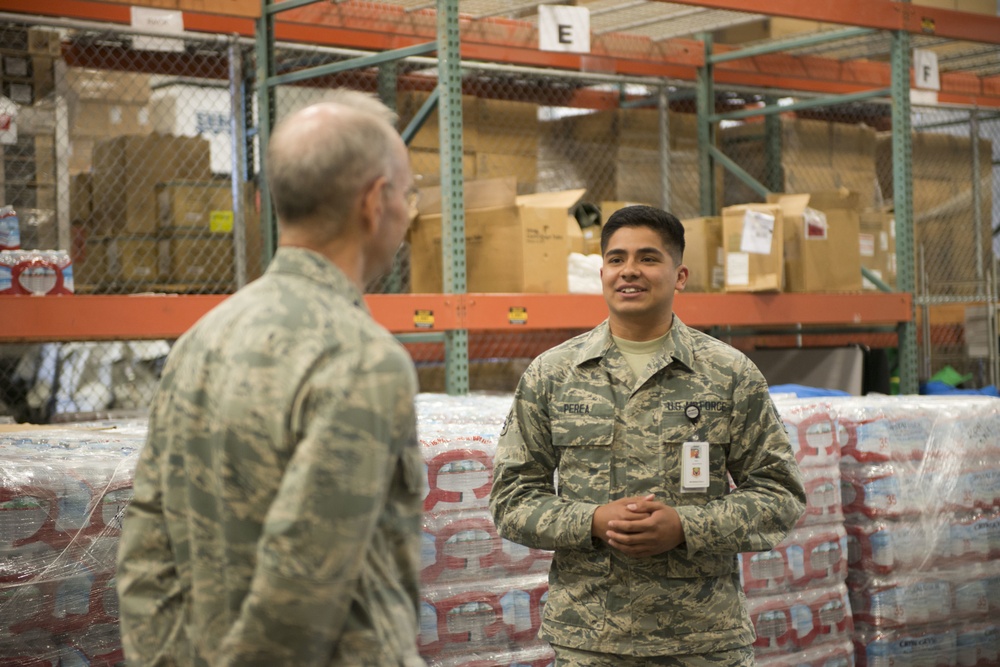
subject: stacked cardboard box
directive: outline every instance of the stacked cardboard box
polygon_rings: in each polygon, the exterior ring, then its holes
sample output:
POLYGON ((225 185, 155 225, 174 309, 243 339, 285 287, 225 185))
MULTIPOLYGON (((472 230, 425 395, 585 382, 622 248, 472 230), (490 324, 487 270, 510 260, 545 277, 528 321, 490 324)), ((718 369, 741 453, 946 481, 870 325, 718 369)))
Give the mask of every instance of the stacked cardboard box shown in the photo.
MULTIPOLYGON (((465 183, 465 230, 468 292, 521 292, 566 293, 568 288, 568 255, 572 246, 567 231, 577 223, 568 212, 583 194, 583 190, 517 195, 516 181, 510 177, 465 183)), ((437 293, 442 291, 442 221, 439 187, 424 190, 421 200, 421 212, 409 231, 411 262, 411 291, 415 293, 437 293)))
MULTIPOLYGON (((867 208, 881 204, 881 198, 876 171, 876 131, 866 125, 795 119, 782 117, 780 121, 781 180, 778 184, 768 178, 765 144, 765 129, 763 123, 748 123, 724 129, 721 134, 724 151, 757 180, 775 191, 794 193, 827 191, 843 188, 858 193, 860 207, 867 208)), ((727 172, 723 199, 725 206, 755 201, 759 196, 727 172)))
MULTIPOLYGON (((836 29, 844 27, 840 25, 810 20, 781 17, 772 17, 755 22, 742 24, 733 28, 729 28, 715 33, 715 43, 739 45, 751 42, 773 39, 789 38, 799 35, 836 29)), ((998 12, 996 0, 913 0, 911 5, 953 10, 964 12, 996 16, 998 12)))
POLYGON ((776 204, 749 204, 724 208, 722 212, 722 234, 725 257, 724 288, 726 292, 780 292, 783 286, 784 254, 783 208, 776 204))
POLYGON ((49 134, 38 134, 20 133, 15 143, 0 146, 0 186, 0 198, 4 204, 20 209, 29 208, 55 210, 55 164, 53 135, 49 134))
POLYGON ((856 292, 862 289, 861 261, 859 243, 860 223, 857 193, 845 190, 806 194, 770 195, 767 200, 780 204, 783 214, 785 276, 784 292, 856 292))
POLYGON ((30 209, 55 211, 55 171, 53 131, 54 122, 38 123, 36 111, 48 97, 49 117, 55 116, 51 112, 51 94, 54 88, 54 61, 60 54, 59 34, 53 30, 19 27, 10 25, 0 29, 0 94, 18 104, 16 143, 0 144, 0 205, 10 205, 20 210, 30 209))
POLYGON ((147 104, 150 98, 149 74, 78 68, 68 68, 66 74, 70 137, 70 174, 90 171, 92 167, 94 144, 101 140, 121 135, 139 135, 148 134, 152 131, 147 104))
MULTIPOLYGON (((161 278, 170 283, 181 284, 209 289, 233 288, 235 276, 235 231, 238 223, 234 215, 231 183, 218 181, 200 182, 183 181, 157 184, 157 208, 159 220, 159 262, 161 278)), ((258 217, 249 197, 244 194, 243 209, 248 278, 253 279, 259 275, 258 262, 253 261, 261 254, 261 234, 258 217)))
POLYGON ((76 259, 79 285, 101 289, 120 289, 141 284, 155 283, 162 280, 159 263, 159 223, 157 215, 157 184, 180 179, 210 180, 208 142, 203 139, 152 134, 148 135, 126 135, 98 141, 94 148, 94 167, 92 181, 92 216, 78 227, 85 239, 76 259))
POLYGON ((689 276, 685 290, 689 292, 721 292, 725 281, 725 257, 722 240, 722 217, 699 217, 687 219, 681 221, 685 229, 685 242, 684 263, 689 269, 689 276))
MULTIPOLYGON (((463 96, 461 105, 462 123, 463 174, 466 180, 499 178, 514 176, 521 194, 535 192, 538 178, 538 159, 539 125, 537 104, 463 96)), ((412 165, 421 182, 426 185, 437 185, 440 181, 440 137, 439 115, 435 110, 410 142, 412 165)), ((397 106, 403 127, 408 124, 428 98, 428 93, 416 91, 401 94, 397 106)))
POLYGON ((30 106, 50 95, 54 89, 54 77, 53 62, 60 54, 60 45, 58 33, 47 29, 18 27, 10 25, 0 30, 0 93, 20 105, 30 106))
MULTIPOLYGON (((621 109, 584 114, 547 122, 543 126, 542 158, 547 173, 586 187, 588 201, 615 200, 645 202, 659 206, 663 200, 664 180, 661 172, 660 117, 657 109, 621 109)), ((669 129, 668 179, 670 195, 669 209, 681 219, 700 215, 698 172, 697 124, 693 114, 671 112, 668 117, 669 129)), ((720 184, 722 171, 720 167, 714 174, 720 184)))

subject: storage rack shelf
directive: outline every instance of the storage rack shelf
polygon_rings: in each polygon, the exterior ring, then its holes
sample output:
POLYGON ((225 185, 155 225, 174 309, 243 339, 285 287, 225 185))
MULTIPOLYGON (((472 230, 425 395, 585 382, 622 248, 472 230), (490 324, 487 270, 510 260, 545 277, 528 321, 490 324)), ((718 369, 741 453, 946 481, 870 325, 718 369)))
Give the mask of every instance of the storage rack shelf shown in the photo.
MULTIPOLYGON (((0 312, 4 313, 4 324, 0 329, 0 343, 116 340, 176 338, 215 305, 228 298, 224 295, 175 295, 149 294, 124 296, 82 295, 55 297, 0 296, 0 312)), ((417 334, 457 330, 480 331, 510 331, 591 328, 608 315, 602 295, 488 294, 457 294, 368 295, 365 299, 375 319, 395 334, 417 334)), ((690 326, 706 329, 719 326, 785 329, 814 326, 876 327, 911 321, 911 296, 903 293, 860 294, 680 294, 674 304, 679 317, 690 326)))
MULTIPOLYGON (((539 51, 536 30, 523 22, 492 18, 478 20, 462 18, 461 57, 465 59, 581 71, 660 77, 693 81, 704 62, 704 49, 698 40, 679 38, 659 40, 596 38, 591 55, 539 51)), ((1000 45, 1000 18, 886 0, 840 0, 836 3, 803 3, 792 0, 681 0, 680 5, 785 17, 882 30, 898 30, 920 35, 1000 45)), ((411 10, 385 2, 373 9, 373 3, 339 2, 296 7, 274 18, 275 39, 384 52, 435 39, 435 15, 432 9, 411 10)), ((802 54, 772 53, 718 65, 714 76, 718 84, 743 85, 826 94, 844 94, 888 86, 892 77, 889 63, 868 60, 842 61, 802 54)), ((15 13, 62 17, 129 26, 130 5, 84 0, 4 0, 3 10, 15 13)), ((182 11, 184 26, 187 31, 253 36, 259 3, 228 2, 229 14, 212 14, 203 9, 212 3, 190 3, 203 11, 182 11), (246 11, 246 5, 256 5, 256 12, 246 11)), ((938 98, 942 104, 972 104, 984 107, 1000 107, 1000 77, 954 73, 944 73, 938 98)), ((728 47, 717 47, 716 53, 724 52, 728 47)))
MULTIPOLYGON (((464 59, 668 79, 716 83, 841 96, 891 91, 896 104, 908 94, 908 34, 918 39, 970 40, 990 45, 1000 44, 1000 18, 977 15, 886 0, 843 0, 837 3, 799 3, 792 0, 681 0, 681 4, 707 9, 804 19, 892 33, 892 62, 863 58, 840 60, 815 56, 800 50, 794 39, 732 54, 731 48, 686 38, 638 39, 616 34, 596 36, 590 55, 541 52, 537 47, 537 31, 530 22, 463 15, 460 22, 449 16, 447 23, 461 33, 461 48, 446 60, 464 59)), ((309 4, 306 0, 256 3, 248 0, 228 0, 218 5, 232 9, 209 14, 209 3, 180 0, 185 30, 251 36, 269 22, 268 38, 374 51, 402 50, 437 38, 442 24, 428 2, 410 8, 407 4, 347 2, 309 4)), ((790 328, 814 325, 859 328, 858 308, 839 310, 825 296, 805 295, 755 296, 737 306, 726 301, 743 295, 706 295, 717 310, 700 325, 718 330, 728 327, 790 328), (798 297, 826 312, 818 321, 796 315, 798 297), (751 322, 736 321, 746 312, 751 322), (761 309, 746 304, 769 304, 761 309)), ((531 325, 511 322, 506 309, 518 306, 483 300, 503 316, 480 317, 472 295, 427 295, 438 308, 436 330, 455 334, 494 327, 530 328, 557 312, 567 314, 557 328, 587 327, 603 318, 605 310, 599 297, 582 309, 566 296, 551 295, 535 312, 546 312, 531 325)), ((125 25, 130 22, 129 6, 87 0, 6 0, 4 9, 15 13, 73 18, 125 25)), ((943 71, 939 103, 1000 108, 1000 76, 943 71)), ((876 298, 904 299, 905 307, 896 317, 880 307, 879 323, 897 324, 909 390, 915 390, 915 358, 912 299, 898 295, 871 295, 876 298)), ((426 295, 372 297, 370 301, 377 318, 399 334, 422 330, 407 322, 426 295), (380 304, 400 310, 388 316, 380 304), (403 322, 395 326, 384 318, 403 322)), ((910 196, 897 187, 897 217, 908 222, 910 196)), ((677 303, 682 317, 693 324, 699 323, 684 311, 702 300, 685 294, 677 303)), ((206 297, 169 297, 192 303, 173 307, 200 313, 206 297)), ((120 317, 124 297, 110 297, 110 320, 120 317)), ((45 339, 63 339, 51 319, 45 339)), ((909 124, 893 125, 894 134, 909 138, 909 124)), ((136 328, 147 337, 171 337, 143 329, 152 325, 149 321, 136 328)), ((896 175, 897 183, 910 183, 908 169, 896 175)), ((845 296, 850 302, 877 303, 867 297, 845 296)), ((913 270, 904 262, 899 275, 912 278, 913 270)), ((908 139, 900 139, 898 153, 908 153, 908 139)), ((901 278, 900 289, 911 290, 913 280, 901 278)), ((94 54, 74 54, 84 60, 94 54)), ((903 258, 911 257, 903 243, 903 258)), ((446 97, 457 98, 457 89, 446 97)))

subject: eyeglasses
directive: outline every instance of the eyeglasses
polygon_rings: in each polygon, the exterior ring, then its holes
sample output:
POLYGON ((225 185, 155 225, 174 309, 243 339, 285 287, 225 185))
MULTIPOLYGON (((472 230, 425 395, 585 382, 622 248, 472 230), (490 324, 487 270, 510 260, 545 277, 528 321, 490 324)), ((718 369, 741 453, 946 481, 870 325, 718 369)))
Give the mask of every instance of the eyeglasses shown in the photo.
POLYGON ((409 210, 415 214, 420 200, 420 191, 416 185, 411 185, 404 193, 409 210))

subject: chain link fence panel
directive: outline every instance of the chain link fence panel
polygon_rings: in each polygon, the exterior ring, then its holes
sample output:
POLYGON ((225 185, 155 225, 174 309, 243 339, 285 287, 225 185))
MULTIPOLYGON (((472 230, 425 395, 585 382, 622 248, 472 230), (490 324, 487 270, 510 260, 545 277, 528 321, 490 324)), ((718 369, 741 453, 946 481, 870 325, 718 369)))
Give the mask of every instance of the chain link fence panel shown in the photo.
MULTIPOLYGON (((8 23, 5 43, 24 46, 20 56, 4 55, 3 92, 18 105, 17 136, 3 143, 2 202, 15 208, 22 219, 23 248, 58 248, 72 255, 76 293, 229 293, 260 274, 266 261, 256 193, 261 150, 253 131, 258 117, 252 80, 254 52, 249 42, 211 36, 150 45, 144 35, 82 28, 57 30, 8 23)), ((717 208, 762 200, 762 195, 719 165, 712 168, 712 184, 700 183, 695 93, 692 84, 463 62, 461 170, 466 183, 467 291, 575 291, 568 252, 597 253, 601 220, 628 202, 663 206, 685 221, 700 218, 702 190, 713 189, 717 208), (514 237, 477 214, 483 183, 499 183, 503 197, 554 195, 568 207, 566 222, 531 232, 546 243, 544 255, 527 255, 523 235, 514 237)), ((994 376, 996 325, 989 322, 996 303, 994 235, 998 120, 994 112, 913 107, 913 161, 917 286, 924 378, 950 365, 982 386, 994 376), (986 332, 971 342, 966 318, 984 308, 976 326, 986 332)), ((864 266, 892 287, 895 273, 890 107, 883 101, 840 105, 717 124, 715 145, 770 192, 813 193, 844 189, 855 193, 860 211, 859 249, 864 266)), ((434 110, 410 141, 411 164, 424 194, 424 207, 390 272, 367 288, 373 294, 441 291, 440 217, 433 217, 434 188, 442 183, 438 115, 434 110)), ((377 68, 353 69, 273 90, 275 121, 343 86, 377 94, 398 112, 400 129, 408 127, 437 85, 436 59, 411 58, 377 68)), ((579 331, 471 332, 471 388, 511 390, 526 360, 579 331)), ((281 43, 274 51, 279 73, 349 60, 362 52, 281 43)), ((716 88, 716 112, 801 100, 774 91, 716 88)), ((421 372, 422 390, 443 389, 443 345, 407 344, 421 372)), ((30 408, 33 418, 54 419, 73 413, 53 392, 47 402, 30 408)), ((104 392, 76 411, 131 408, 139 400, 101 400, 104 392)), ((706 259, 691 290, 717 291, 710 257, 706 259)), ((155 353, 125 353, 95 343, 89 358, 148 358, 155 353)), ((25 357, 51 355, 7 345, 2 355, 12 369, 25 357)), ((79 378, 59 378, 58 387, 87 387, 79 378)), ((3 400, 24 405, 19 384, 3 400)), ((55 358, 80 357, 73 348, 55 358)), ((78 365, 60 362, 64 375, 78 365)))

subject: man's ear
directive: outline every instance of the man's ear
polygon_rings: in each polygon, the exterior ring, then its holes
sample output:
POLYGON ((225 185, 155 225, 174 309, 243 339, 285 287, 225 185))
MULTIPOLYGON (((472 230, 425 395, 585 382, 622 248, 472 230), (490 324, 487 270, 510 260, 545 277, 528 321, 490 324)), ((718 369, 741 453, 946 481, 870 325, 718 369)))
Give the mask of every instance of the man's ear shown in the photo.
POLYGON ((361 223, 366 234, 376 234, 379 230, 385 205, 385 189, 389 181, 384 176, 378 178, 363 192, 360 203, 361 223))
POLYGON ((677 291, 683 291, 686 285, 687 280, 689 275, 689 270, 687 266, 682 264, 677 270, 678 272, 676 284, 675 289, 677 291))

